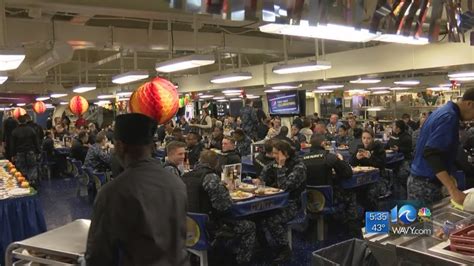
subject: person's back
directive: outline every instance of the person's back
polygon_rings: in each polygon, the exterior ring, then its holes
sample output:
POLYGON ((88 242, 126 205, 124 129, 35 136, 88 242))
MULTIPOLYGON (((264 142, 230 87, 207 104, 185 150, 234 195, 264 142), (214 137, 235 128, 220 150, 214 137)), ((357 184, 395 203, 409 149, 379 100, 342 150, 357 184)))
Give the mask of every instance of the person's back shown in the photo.
POLYGON ((47 154, 45 155, 49 158, 52 158, 54 154, 54 142, 51 137, 47 137, 43 140, 42 145, 42 151, 47 154))
POLYGON ((12 142, 13 156, 17 153, 23 153, 31 151, 38 153, 39 151, 39 146, 37 136, 34 130, 30 127, 25 124, 21 124, 20 126, 13 130, 12 135, 12 142))
POLYGON ((72 145, 71 148, 71 157, 84 163, 88 151, 88 147, 84 146, 84 144, 78 139, 73 139, 72 145))

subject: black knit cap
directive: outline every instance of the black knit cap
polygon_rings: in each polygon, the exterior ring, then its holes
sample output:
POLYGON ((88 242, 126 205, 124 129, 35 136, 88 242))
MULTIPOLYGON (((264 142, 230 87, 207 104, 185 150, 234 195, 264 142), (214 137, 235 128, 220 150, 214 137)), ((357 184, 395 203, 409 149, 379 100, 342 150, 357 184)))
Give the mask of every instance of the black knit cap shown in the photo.
POLYGON ((462 100, 467 101, 474 101, 474 88, 470 88, 466 90, 463 95, 462 100))
POLYGON ((133 145, 144 145, 151 144, 157 127, 157 123, 152 119, 142 114, 136 113, 130 113, 117 116, 115 122, 114 134, 114 138, 121 141, 126 144, 133 145))

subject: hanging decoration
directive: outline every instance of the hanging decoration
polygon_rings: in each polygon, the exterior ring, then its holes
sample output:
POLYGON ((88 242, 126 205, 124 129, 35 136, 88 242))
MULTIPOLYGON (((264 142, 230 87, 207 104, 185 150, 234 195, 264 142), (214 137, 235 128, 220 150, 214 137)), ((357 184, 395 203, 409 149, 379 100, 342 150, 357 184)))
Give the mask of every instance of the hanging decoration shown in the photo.
POLYGON ((163 124, 169 121, 176 113, 179 107, 179 99, 175 84, 173 84, 168 80, 158 77, 152 81, 144 84, 134 91, 130 98, 129 107, 131 112, 144 114, 156 120, 159 124, 163 124))
POLYGON ((81 96, 75 96, 70 100, 69 105, 70 111, 74 114, 78 116, 80 116, 86 112, 87 112, 88 108, 89 108, 89 104, 85 98, 81 96))
POLYGON ((45 112, 46 110, 46 106, 43 101, 38 101, 33 104, 33 109, 37 114, 41 114, 45 112))
POLYGON ((13 117, 16 119, 20 118, 19 117, 27 114, 26 110, 22 108, 18 107, 14 109, 13 112, 13 117))

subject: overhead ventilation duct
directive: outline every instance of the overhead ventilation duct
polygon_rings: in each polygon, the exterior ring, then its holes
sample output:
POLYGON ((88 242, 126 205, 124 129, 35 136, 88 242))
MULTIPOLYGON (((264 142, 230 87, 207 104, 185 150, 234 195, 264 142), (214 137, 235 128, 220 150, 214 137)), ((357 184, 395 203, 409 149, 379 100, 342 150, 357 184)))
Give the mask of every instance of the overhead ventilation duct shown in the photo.
POLYGON ((40 78, 40 77, 44 79, 47 75, 48 70, 60 64, 68 62, 72 59, 74 51, 70 45, 63 43, 56 43, 51 50, 34 62, 29 64, 23 63, 17 71, 15 77, 16 80, 28 80, 32 77, 40 78))

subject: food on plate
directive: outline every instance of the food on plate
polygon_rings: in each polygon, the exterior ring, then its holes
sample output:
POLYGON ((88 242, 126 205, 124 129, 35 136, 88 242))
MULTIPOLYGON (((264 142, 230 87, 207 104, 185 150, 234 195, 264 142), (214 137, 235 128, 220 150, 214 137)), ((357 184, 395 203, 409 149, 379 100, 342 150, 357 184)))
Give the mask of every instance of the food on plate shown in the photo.
POLYGON ((17 177, 17 181, 21 184, 22 182, 26 180, 25 177, 24 177, 20 175, 21 176, 17 177))
POLYGON ((230 195, 233 200, 241 200, 248 199, 254 196, 252 195, 254 194, 242 191, 233 191, 235 192, 231 192, 230 195))
POLYGON ((256 194, 260 196, 267 195, 271 195, 279 193, 284 191, 282 190, 277 188, 269 187, 265 187, 263 188, 258 188, 255 192, 256 194))
POLYGON ((252 184, 242 183, 238 186, 238 190, 239 189, 246 192, 254 192, 257 188, 258 187, 252 184))
POLYGON ((30 182, 25 181, 21 182, 21 185, 19 185, 23 188, 29 188, 30 184, 28 183, 30 182))
POLYGON ((341 144, 343 145, 339 145, 337 148, 337 149, 342 150, 347 150, 349 147, 347 145, 341 144))
POLYGON ((9 173, 11 174, 15 174, 17 171, 17 169, 15 168, 11 168, 13 169, 10 169, 9 173))
POLYGON ((367 172, 375 170, 376 168, 368 166, 355 166, 357 167, 353 167, 353 172, 367 172))

